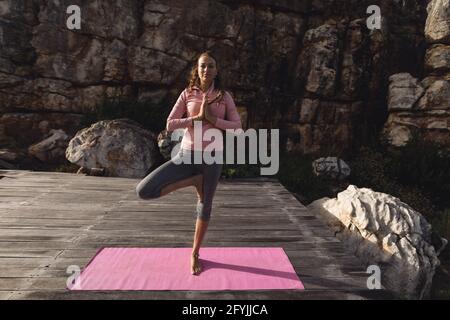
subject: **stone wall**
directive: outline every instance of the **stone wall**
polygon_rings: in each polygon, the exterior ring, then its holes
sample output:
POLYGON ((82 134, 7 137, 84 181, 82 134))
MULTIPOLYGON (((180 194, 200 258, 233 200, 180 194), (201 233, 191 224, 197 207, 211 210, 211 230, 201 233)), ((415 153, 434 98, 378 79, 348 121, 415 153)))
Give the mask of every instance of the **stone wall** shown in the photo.
POLYGON ((427 7, 428 15, 425 27, 425 35, 427 42, 427 47, 424 59, 424 76, 422 80, 407 73, 394 74, 390 78, 390 82, 388 102, 389 116, 384 128, 384 136, 389 143, 396 146, 402 146, 412 139, 414 132, 428 140, 449 147, 450 143, 450 0, 432 0, 427 7))
MULTIPOLYGON (((238 1, 198 0, 195 5, 188 1, 122 0, 112 2, 105 0, 7 0, 0 2, 0 104, 3 115, 0 119, 0 143, 7 145, 13 141, 20 146, 30 145, 43 139, 51 129, 63 129, 71 135, 79 129, 80 114, 90 112, 108 97, 120 95, 157 103, 167 98, 169 111, 185 84, 189 70, 198 54, 209 48, 219 57, 220 71, 246 120, 245 126, 256 128, 281 128, 282 148, 293 151, 339 155, 346 154, 359 144, 375 139, 386 118, 389 75, 405 72, 419 78, 423 77, 425 46, 424 30, 427 12, 425 1, 413 0, 360 1, 352 0, 327 0, 279 1, 272 0, 238 1), (67 30, 66 25, 66 8, 74 3, 80 6, 82 19, 81 30, 67 30), (366 25, 367 7, 373 4, 380 5, 382 14, 382 29, 370 31, 366 25)), ((438 34, 435 49, 429 49, 426 68, 443 68, 438 51, 446 50, 438 34)))

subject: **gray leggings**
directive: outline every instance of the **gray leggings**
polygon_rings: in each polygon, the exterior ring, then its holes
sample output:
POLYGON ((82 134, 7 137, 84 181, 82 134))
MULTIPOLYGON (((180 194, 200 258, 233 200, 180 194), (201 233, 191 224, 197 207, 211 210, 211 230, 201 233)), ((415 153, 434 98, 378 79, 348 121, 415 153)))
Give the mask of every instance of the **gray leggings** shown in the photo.
MULTIPOLYGON (((220 176, 222 168, 222 164, 215 163, 211 164, 207 164, 202 160, 202 164, 194 164, 195 153, 201 153, 204 151, 195 151, 180 149, 177 155, 172 159, 166 162, 157 168, 140 181, 136 188, 137 195, 142 199, 154 199, 160 197, 162 188, 169 184, 201 174, 203 174, 203 203, 197 201, 196 217, 209 222, 211 212, 213 199, 220 176), (175 164, 179 157, 190 158, 190 164, 186 163, 175 164)), ((217 152, 217 155, 223 159, 223 152, 217 152)))

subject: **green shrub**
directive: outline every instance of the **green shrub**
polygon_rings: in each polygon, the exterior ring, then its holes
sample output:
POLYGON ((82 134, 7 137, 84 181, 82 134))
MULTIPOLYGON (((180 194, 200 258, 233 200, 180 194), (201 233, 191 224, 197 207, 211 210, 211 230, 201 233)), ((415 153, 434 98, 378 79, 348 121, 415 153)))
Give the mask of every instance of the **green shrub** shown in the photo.
POLYGON ((424 140, 417 136, 415 136, 406 146, 399 149, 394 149, 390 151, 386 162, 386 174, 395 177, 402 185, 414 187, 419 189, 431 199, 439 209, 450 208, 450 154, 437 145, 424 140))
POLYGON ((428 217, 432 217, 435 210, 433 203, 422 190, 418 186, 410 185, 404 185, 395 174, 395 172, 388 172, 388 168, 392 161, 388 154, 366 147, 362 147, 358 153, 349 163, 351 170, 351 174, 349 178, 349 182, 359 187, 364 187, 369 188, 377 192, 381 192, 386 193, 398 198, 416 210, 428 217))
POLYGON ((431 222, 435 231, 443 237, 449 240, 450 240, 450 208, 446 208, 448 209, 441 210, 436 212, 431 222))
MULTIPOLYGON (((280 165, 278 173, 273 176, 266 176, 278 179, 280 183, 290 191, 302 197, 302 203, 306 205, 315 200, 322 197, 335 197, 336 195, 334 187, 341 183, 322 177, 317 177, 313 172, 312 163, 315 158, 310 155, 304 155, 297 153, 280 153, 280 165)), ((261 177, 260 169, 263 165, 259 164, 224 164, 222 174, 226 178, 246 178, 261 177)))
POLYGON ((356 185, 368 187, 380 192, 388 193, 398 198, 423 214, 429 219, 439 220, 439 213, 450 208, 450 200, 448 196, 450 192, 450 155, 439 146, 424 140, 415 134, 412 139, 406 146, 398 148, 391 148, 375 150, 374 148, 362 147, 350 164, 352 171, 350 182, 356 185))
MULTIPOLYGON (((260 177, 260 169, 262 165, 257 160, 255 164, 248 164, 250 158, 249 154, 251 149, 248 146, 248 141, 246 141, 245 154, 245 164, 237 164, 237 156, 239 152, 236 145, 234 149, 234 160, 230 163, 224 163, 222 170, 222 176, 226 178, 253 178, 260 177)), ((226 138, 224 135, 224 147, 226 144, 226 138)), ((223 155, 226 157, 226 154, 223 155)))
POLYGON ((297 153, 284 153, 280 155, 280 168, 278 173, 276 176, 283 185, 291 192, 299 194, 304 198, 303 202, 304 206, 319 198, 326 197, 335 197, 334 193, 332 190, 333 183, 329 179, 322 177, 318 177, 313 173, 312 162, 316 159, 310 155, 304 155, 297 153))
POLYGON ((63 163, 65 164, 61 164, 53 169, 52 171, 57 172, 75 173, 78 171, 79 167, 80 166, 70 163, 63 163))
POLYGON ((257 164, 224 164, 222 170, 222 176, 229 179, 232 178, 251 178, 260 177, 260 166, 257 164))

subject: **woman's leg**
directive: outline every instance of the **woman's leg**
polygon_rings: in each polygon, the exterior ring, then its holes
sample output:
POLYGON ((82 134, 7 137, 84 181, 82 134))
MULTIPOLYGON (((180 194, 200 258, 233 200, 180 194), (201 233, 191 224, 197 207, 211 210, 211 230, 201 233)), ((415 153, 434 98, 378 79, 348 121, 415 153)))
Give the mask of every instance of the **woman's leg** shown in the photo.
POLYGON ((194 236, 193 246, 191 260, 191 274, 198 274, 201 270, 201 266, 199 262, 199 251, 207 230, 209 223, 213 199, 220 176, 222 168, 222 164, 213 164, 209 165, 203 164, 203 173, 204 189, 203 196, 204 198, 202 202, 199 201, 197 205, 197 211, 196 228, 194 236))
POLYGON ((200 273, 202 269, 201 265, 199 261, 199 252, 201 244, 206 233, 206 231, 208 227, 209 221, 198 218, 197 220, 196 218, 196 225, 194 239, 193 248, 191 258, 191 274, 192 274, 196 275, 200 273))
POLYGON ((162 196, 181 188, 183 188, 189 186, 193 186, 195 187, 197 192, 198 200, 201 201, 203 200, 203 175, 201 174, 197 174, 197 175, 189 177, 185 179, 174 182, 165 186, 161 189, 160 196, 162 196))
MULTIPOLYGON (((137 195, 142 199, 153 199, 158 198, 177 189, 192 185, 199 179, 193 177, 197 174, 195 166, 191 164, 181 163, 177 162, 175 158, 166 162, 157 168, 140 181, 136 188, 137 195)), ((181 152, 178 156, 177 157, 181 156, 181 152)))

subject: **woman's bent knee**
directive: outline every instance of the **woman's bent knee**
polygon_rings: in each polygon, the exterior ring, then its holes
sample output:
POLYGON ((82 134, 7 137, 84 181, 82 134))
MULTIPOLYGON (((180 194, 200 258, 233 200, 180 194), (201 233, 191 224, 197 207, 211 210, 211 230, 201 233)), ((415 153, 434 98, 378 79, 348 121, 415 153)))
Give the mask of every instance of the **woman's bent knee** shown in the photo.
POLYGON ((136 193, 139 198, 146 200, 151 199, 155 199, 160 197, 160 193, 158 190, 146 188, 146 185, 143 185, 139 184, 136 188, 136 193))

